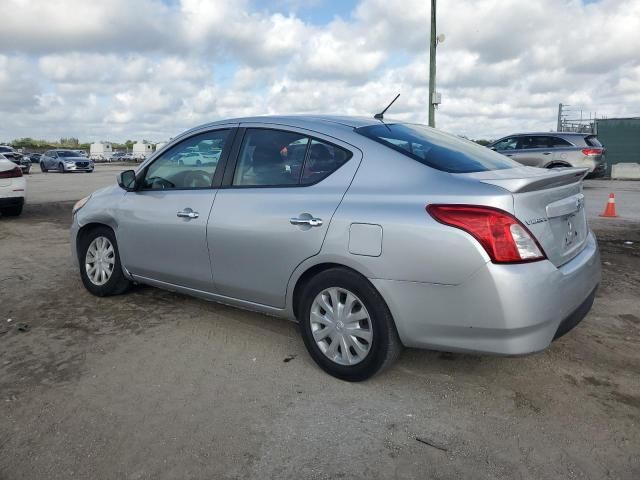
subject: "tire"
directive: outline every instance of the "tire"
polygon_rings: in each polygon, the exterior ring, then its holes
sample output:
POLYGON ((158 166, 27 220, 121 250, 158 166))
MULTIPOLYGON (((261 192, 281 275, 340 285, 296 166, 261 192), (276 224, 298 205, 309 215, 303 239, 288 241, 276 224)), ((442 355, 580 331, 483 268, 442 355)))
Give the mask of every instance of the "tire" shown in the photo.
POLYGON ((66 172, 62 163, 59 163, 58 166, 58 172, 63 174, 66 173, 66 172))
POLYGON ((548 165, 544 168, 550 169, 557 168, 562 168, 571 167, 571 165, 560 163, 552 163, 548 165))
POLYGON ((342 268, 333 268, 319 273, 306 284, 302 292, 298 318, 301 332, 306 348, 313 359, 324 371, 337 378, 352 382, 363 381, 380 372, 395 362, 402 350, 402 344, 397 333, 392 316, 384 300, 369 281, 354 271, 342 268), (335 290, 337 290, 338 302, 345 306, 351 304, 351 314, 369 319, 353 323, 336 321, 332 330, 336 336, 327 344, 331 335, 327 333, 319 343, 314 337, 314 333, 320 337, 323 330, 319 327, 331 313, 326 310, 322 315, 323 308, 318 309, 318 298, 324 298, 330 301, 335 290), (348 334, 344 335, 336 331, 349 332, 349 327, 356 328, 358 332, 370 332, 370 341, 358 337, 361 333, 354 336, 348 334), (357 343, 358 349, 368 349, 356 362, 350 363, 358 354, 355 348, 357 343), (337 340, 335 358, 330 358, 332 346, 337 340), (343 350, 343 345, 348 345, 347 364, 343 350), (341 337, 347 337, 346 344, 337 339, 341 337), (323 318, 322 322, 313 322, 312 319, 323 318), (352 295, 350 304, 348 294, 352 295))
POLYGON ((93 294, 100 297, 118 295, 124 293, 130 288, 131 282, 125 277, 120 263, 119 252, 115 236, 112 230, 107 227, 97 227, 88 232, 80 238, 78 252, 79 252, 78 259, 82 281, 86 289, 93 294), (104 283, 100 284, 93 281, 87 269, 87 252, 94 241, 99 242, 101 238, 107 239, 113 250, 112 254, 108 258, 113 260, 113 269, 108 279, 104 283))
POLYGON ((43 173, 47 173, 48 171, 48 170, 43 164, 43 162, 40 162, 40 166, 41 170, 43 173))
POLYGON ((23 210, 23 205, 16 205, 18 206, 4 207, 0 209, 0 213, 4 216, 13 217, 20 216, 23 210))

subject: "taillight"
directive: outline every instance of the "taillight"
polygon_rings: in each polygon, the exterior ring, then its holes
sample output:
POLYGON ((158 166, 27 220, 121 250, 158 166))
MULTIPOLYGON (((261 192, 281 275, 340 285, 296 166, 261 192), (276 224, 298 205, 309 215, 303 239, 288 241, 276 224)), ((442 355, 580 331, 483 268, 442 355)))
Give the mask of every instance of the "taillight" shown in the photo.
POLYGON ((15 168, 10 170, 4 171, 0 171, 0 178, 11 178, 22 177, 23 175, 22 171, 19 166, 18 168, 17 165, 15 168))
POLYGON ((546 258, 545 254, 529 230, 513 216, 506 212, 496 208, 471 205, 457 205, 428 205, 426 208, 429 214, 440 223, 461 229, 473 236, 483 247, 493 263, 521 263, 541 260, 546 258))
POLYGON ((586 149, 582 149, 582 153, 586 156, 593 156, 602 154, 602 149, 600 148, 584 148, 586 149))

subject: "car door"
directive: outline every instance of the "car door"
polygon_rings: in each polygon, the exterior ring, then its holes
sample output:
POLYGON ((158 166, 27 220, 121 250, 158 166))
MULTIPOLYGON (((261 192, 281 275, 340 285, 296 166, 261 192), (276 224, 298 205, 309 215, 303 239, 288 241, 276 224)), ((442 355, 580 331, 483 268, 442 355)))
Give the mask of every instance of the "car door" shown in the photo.
POLYGON ((514 153, 512 158, 518 162, 531 167, 543 167, 552 157, 551 147, 549 145, 549 137, 542 135, 523 135, 519 137, 517 149, 514 153))
POLYGON ((222 187, 216 198, 208 226, 208 243, 212 258, 213 274, 216 291, 224 296, 279 308, 284 307, 288 281, 295 268, 306 259, 319 253, 331 219, 351 182, 361 160, 361 152, 353 146, 302 129, 275 127, 265 124, 253 124, 239 130, 234 149, 234 161, 228 164, 222 187))
POLYGON ((513 155, 516 150, 518 142, 518 136, 509 136, 511 137, 506 137, 494 143, 490 148, 493 150, 506 156, 513 157, 513 155))
POLYGON ((212 292, 212 276, 207 241, 207 222, 222 176, 224 166, 235 130, 232 125, 191 135, 181 140, 143 167, 138 174, 138 190, 125 193, 117 208, 118 227, 117 232, 119 249, 123 264, 133 275, 184 287, 212 292), (206 162, 191 162, 185 157, 184 153, 196 150, 202 152, 207 158, 206 162))

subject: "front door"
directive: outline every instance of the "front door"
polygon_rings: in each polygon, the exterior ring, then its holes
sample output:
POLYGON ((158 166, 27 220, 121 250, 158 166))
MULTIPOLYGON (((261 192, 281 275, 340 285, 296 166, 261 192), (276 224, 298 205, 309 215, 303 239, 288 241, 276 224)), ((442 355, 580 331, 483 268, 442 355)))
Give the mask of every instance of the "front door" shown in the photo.
POLYGON ((221 177, 221 170, 231 143, 233 129, 227 128, 197 134, 182 140, 155 159, 142 170, 139 190, 126 193, 118 206, 120 222, 117 229, 118 243, 123 264, 132 274, 176 285, 212 292, 212 275, 206 235, 207 223, 221 177))
POLYGON ((353 178, 361 159, 360 151, 348 145, 325 140, 320 136, 311 136, 308 131, 276 130, 265 127, 244 130, 235 165, 229 162, 229 173, 225 173, 225 187, 218 192, 208 226, 208 242, 211 253, 216 291, 225 296, 279 308, 284 307, 288 281, 295 268, 306 259, 319 253, 332 217, 353 178))

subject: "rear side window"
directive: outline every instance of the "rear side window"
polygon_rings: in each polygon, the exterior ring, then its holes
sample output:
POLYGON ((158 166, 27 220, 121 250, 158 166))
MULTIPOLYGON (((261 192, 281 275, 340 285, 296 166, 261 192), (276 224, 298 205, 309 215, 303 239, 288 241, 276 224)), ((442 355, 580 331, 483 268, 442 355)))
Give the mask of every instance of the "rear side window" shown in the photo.
POLYGON ((346 162, 351 157, 351 153, 341 148, 296 132, 267 129, 248 129, 243 140, 237 165, 234 174, 233 185, 247 187, 270 187, 308 185, 316 183, 325 178, 346 162))
POLYGON ((549 146, 554 147, 572 147, 573 145, 568 141, 564 139, 559 137, 551 136, 552 137, 547 137, 550 139, 549 146))
POLYGON ((466 173, 513 168, 520 165, 510 159, 487 148, 470 141, 423 126, 403 124, 382 124, 356 128, 356 132, 435 169, 452 173, 466 173))
POLYGON ((584 140, 587 145, 593 147, 602 147, 602 145, 595 135, 585 136, 584 140))

